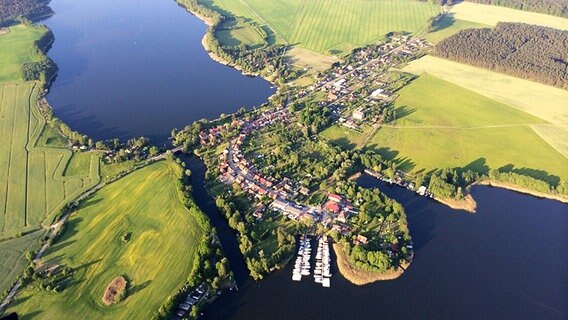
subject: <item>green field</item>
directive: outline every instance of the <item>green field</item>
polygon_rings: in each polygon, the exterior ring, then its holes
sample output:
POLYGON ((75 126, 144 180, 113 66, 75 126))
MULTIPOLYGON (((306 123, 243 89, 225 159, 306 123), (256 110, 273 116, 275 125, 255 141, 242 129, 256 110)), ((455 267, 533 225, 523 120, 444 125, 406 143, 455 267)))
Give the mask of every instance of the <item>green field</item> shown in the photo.
POLYGON ((25 288, 7 311, 16 311, 26 319, 148 319, 166 299, 184 284, 192 269, 198 245, 204 234, 196 219, 196 214, 203 214, 196 209, 188 210, 183 206, 176 182, 181 170, 176 163, 161 161, 139 170, 97 192, 93 197, 81 205, 80 209, 72 215, 61 240, 49 249, 42 261, 51 264, 64 264, 75 269, 76 273, 66 289, 58 294, 40 293, 25 288), (118 275, 126 275, 131 281, 128 298, 116 305, 103 306, 102 296, 108 284, 118 275), (120 239, 125 233, 131 233, 130 241, 125 242, 120 239))
POLYGON ((21 24, 9 27, 10 32, 0 36, 0 82, 13 81, 22 80, 21 66, 25 63, 30 62, 35 62, 40 60, 40 56, 33 50, 33 43, 41 37, 45 31, 43 29, 22 25, 21 24))
POLYGON ((495 26, 498 22, 516 22, 539 25, 545 26, 562 30, 568 30, 568 19, 549 15, 525 11, 490 5, 486 5, 463 1, 457 4, 449 11, 454 14, 455 19, 469 21, 482 24, 495 26))
POLYGON ((35 250, 39 245, 40 240, 45 233, 44 230, 39 230, 25 235, 21 237, 5 241, 0 243, 0 289, 4 292, 15 280, 20 274, 22 270, 27 264, 27 260, 21 258, 23 257, 28 250, 35 250))
POLYGON ((455 19, 455 15, 452 13, 448 13, 441 18, 436 24, 432 30, 424 36, 425 39, 435 44, 448 37, 462 30, 472 28, 491 28, 492 26, 484 24, 463 20, 459 20, 455 19))
POLYGON ((425 72, 429 73, 437 77, 518 109, 555 124, 568 124, 568 110, 566 101, 568 101, 568 91, 538 83, 506 75, 489 70, 475 67, 428 55, 412 62, 405 67, 403 71, 418 74, 425 72))
POLYGON ((394 126, 383 126, 366 146, 379 151, 385 158, 397 160, 403 170, 415 172, 448 167, 467 167, 483 172, 490 168, 497 168, 512 164, 515 168, 529 171, 535 176, 545 179, 552 177, 568 178, 568 159, 545 141, 532 129, 532 125, 545 125, 546 121, 428 74, 424 74, 399 92, 400 96, 396 103, 398 118, 394 126))
POLYGON ((405 31, 415 33, 423 32, 429 18, 439 13, 439 7, 430 3, 410 0, 375 0, 371 1, 353 0, 275 0, 271 1, 259 0, 205 0, 205 4, 215 8, 220 8, 224 13, 248 18, 271 29, 278 40, 318 52, 334 55, 347 54, 353 48, 376 41, 389 32, 396 31, 405 31))
MULTIPOLYGON (((46 124, 35 103, 42 84, 35 82, 21 82, 20 64, 39 59, 33 48, 33 42, 42 36, 42 29, 24 25, 11 26, 8 34, 0 36, 0 135, 4 142, 0 148, 0 241, 25 233, 40 230, 47 225, 65 204, 99 182, 99 162, 98 155, 93 153, 84 154, 82 161, 71 161, 70 169, 74 176, 66 177, 64 172, 72 155, 71 151, 62 147, 67 145, 66 139, 46 124)), ((37 249, 36 237, 32 236, 44 232, 39 231, 18 239, 8 241, 0 245, 0 257, 4 257, 0 273, 0 290, 4 290, 13 281, 24 265, 23 248, 37 249)))
POLYGON ((345 149, 351 149, 356 148, 358 149, 364 146, 369 136, 372 131, 372 127, 368 126, 363 126, 361 132, 353 130, 341 125, 335 124, 320 133, 321 136, 329 141, 330 143, 338 145, 345 149))
POLYGON ((251 24, 241 21, 229 20, 222 23, 217 29, 214 36, 218 39, 222 46, 235 47, 242 45, 246 45, 253 48, 261 47, 267 43, 263 33, 259 28, 251 24))

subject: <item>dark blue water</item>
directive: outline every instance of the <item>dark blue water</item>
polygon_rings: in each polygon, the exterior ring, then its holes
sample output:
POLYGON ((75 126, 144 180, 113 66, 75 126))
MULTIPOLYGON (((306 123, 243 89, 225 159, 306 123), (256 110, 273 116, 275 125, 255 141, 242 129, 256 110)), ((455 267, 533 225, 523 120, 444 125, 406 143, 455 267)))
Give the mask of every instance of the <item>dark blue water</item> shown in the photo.
POLYGON ((196 120, 204 118, 213 119, 224 113, 232 113, 242 106, 249 107, 262 104, 273 92, 268 82, 260 78, 245 77, 235 70, 211 60, 200 43, 207 26, 171 0, 108 0, 88 1, 54 0, 50 4, 56 14, 44 22, 53 30, 56 40, 48 55, 58 64, 59 72, 48 96, 57 116, 74 129, 87 134, 96 140, 119 137, 124 138, 143 135, 153 138, 153 142, 163 142, 173 128, 180 128, 196 120))
MULTIPOLYGON (((306 280, 299 283, 291 281, 291 266, 258 283, 251 280, 236 293, 228 293, 206 310, 206 318, 211 319, 568 319, 568 206, 556 201, 539 199, 506 190, 487 187, 474 187, 473 194, 478 203, 478 212, 474 214, 456 210, 402 189, 381 185, 380 189, 401 202, 405 206, 416 251, 414 262, 401 278, 360 287, 351 284, 335 272, 331 288, 327 289, 306 280)), ((365 187, 378 187, 378 181, 364 175, 358 182, 365 187)))

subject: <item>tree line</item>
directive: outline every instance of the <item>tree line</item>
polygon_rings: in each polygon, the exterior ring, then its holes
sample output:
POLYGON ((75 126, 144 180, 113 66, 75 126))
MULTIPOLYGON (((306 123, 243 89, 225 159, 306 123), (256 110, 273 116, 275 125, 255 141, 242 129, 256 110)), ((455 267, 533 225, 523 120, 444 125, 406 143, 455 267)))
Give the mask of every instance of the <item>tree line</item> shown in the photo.
POLYGON ((545 27, 520 23, 498 23, 494 29, 471 29, 463 30, 452 36, 443 40, 435 47, 434 52, 438 56, 479 67, 485 68, 515 76, 528 79, 561 88, 568 89, 568 43, 568 32, 545 27))
POLYGON ((53 13, 52 9, 48 6, 49 0, 0 0, 0 26, 8 25, 16 20, 17 18, 22 17, 30 19, 51 15, 53 13))

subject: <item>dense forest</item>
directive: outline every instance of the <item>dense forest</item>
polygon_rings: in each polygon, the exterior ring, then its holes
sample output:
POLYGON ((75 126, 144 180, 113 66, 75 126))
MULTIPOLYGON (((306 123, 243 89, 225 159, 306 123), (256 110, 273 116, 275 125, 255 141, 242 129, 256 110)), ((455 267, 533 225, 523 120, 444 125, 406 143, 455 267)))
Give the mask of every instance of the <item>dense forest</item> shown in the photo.
POLYGON ((517 23, 500 23, 493 29, 471 29, 463 30, 439 43, 435 48, 435 54, 441 57, 476 66, 486 68, 511 75, 536 81, 568 90, 568 32, 540 26, 517 23))
POLYGON ((37 17, 49 15, 53 13, 50 7, 47 6, 50 0, 0 0, 0 26, 7 24, 19 17, 22 16, 28 19, 33 19, 37 17))

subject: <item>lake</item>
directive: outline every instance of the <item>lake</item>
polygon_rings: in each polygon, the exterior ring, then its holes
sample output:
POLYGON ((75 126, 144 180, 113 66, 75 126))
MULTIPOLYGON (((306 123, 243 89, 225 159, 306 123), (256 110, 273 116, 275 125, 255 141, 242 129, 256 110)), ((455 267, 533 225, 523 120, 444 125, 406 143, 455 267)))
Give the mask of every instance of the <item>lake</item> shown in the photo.
MULTIPOLYGON (((362 176, 358 182, 365 187, 378 187, 405 206, 415 247, 415 260, 400 279, 358 287, 341 278, 335 265, 331 288, 323 288, 306 278, 300 283, 291 281, 291 265, 259 282, 250 281, 234 234, 221 217, 203 185, 205 169, 200 160, 193 158, 186 160, 193 173, 193 194, 199 207, 211 217, 236 276, 240 291, 223 293, 221 298, 206 309, 204 318, 213 319, 432 319, 567 319, 568 313, 568 206, 552 200, 544 200, 505 190, 488 187, 475 187, 472 191, 479 206, 476 214, 455 210, 405 190, 386 186, 367 176, 362 176)), ((232 113, 242 106, 250 107, 265 102, 273 90, 264 79, 247 77, 210 59, 201 46, 201 39, 207 27, 173 2, 153 0, 88 1, 55 0, 51 4, 56 14, 45 22, 54 32, 56 40, 49 55, 61 68, 48 96, 57 116, 72 127, 98 140, 116 137, 125 138, 142 135, 152 138, 156 142, 165 142, 172 128, 180 127, 202 118, 214 119, 222 113, 232 113)))
POLYGON ((306 276, 300 283, 291 281, 292 265, 271 275, 261 282, 247 281, 238 292, 227 293, 205 311, 205 318, 210 319, 480 319, 566 319, 568 315, 568 237, 568 207, 560 202, 540 199, 506 190, 483 186, 474 187, 472 193, 478 204, 478 212, 474 214, 452 209, 403 189, 381 185, 374 178, 364 175, 358 181, 364 187, 377 187, 404 205, 415 247, 415 259, 403 276, 396 280, 381 282, 359 287, 351 284, 339 275, 335 265, 331 288, 323 288, 306 276))
POLYGON ((74 129, 86 134, 96 140, 112 138, 127 138, 143 135, 149 137, 156 143, 164 143, 173 128, 181 128, 194 121, 204 118, 213 119, 224 113, 232 113, 242 106, 251 107, 263 104, 274 91, 265 79, 243 76, 236 70, 213 61, 200 44, 207 27, 203 22, 172 1, 160 0, 83 1, 55 0, 49 4, 56 14, 43 22, 54 31, 55 41, 48 54, 59 67, 59 71, 47 97, 57 116, 74 129))

